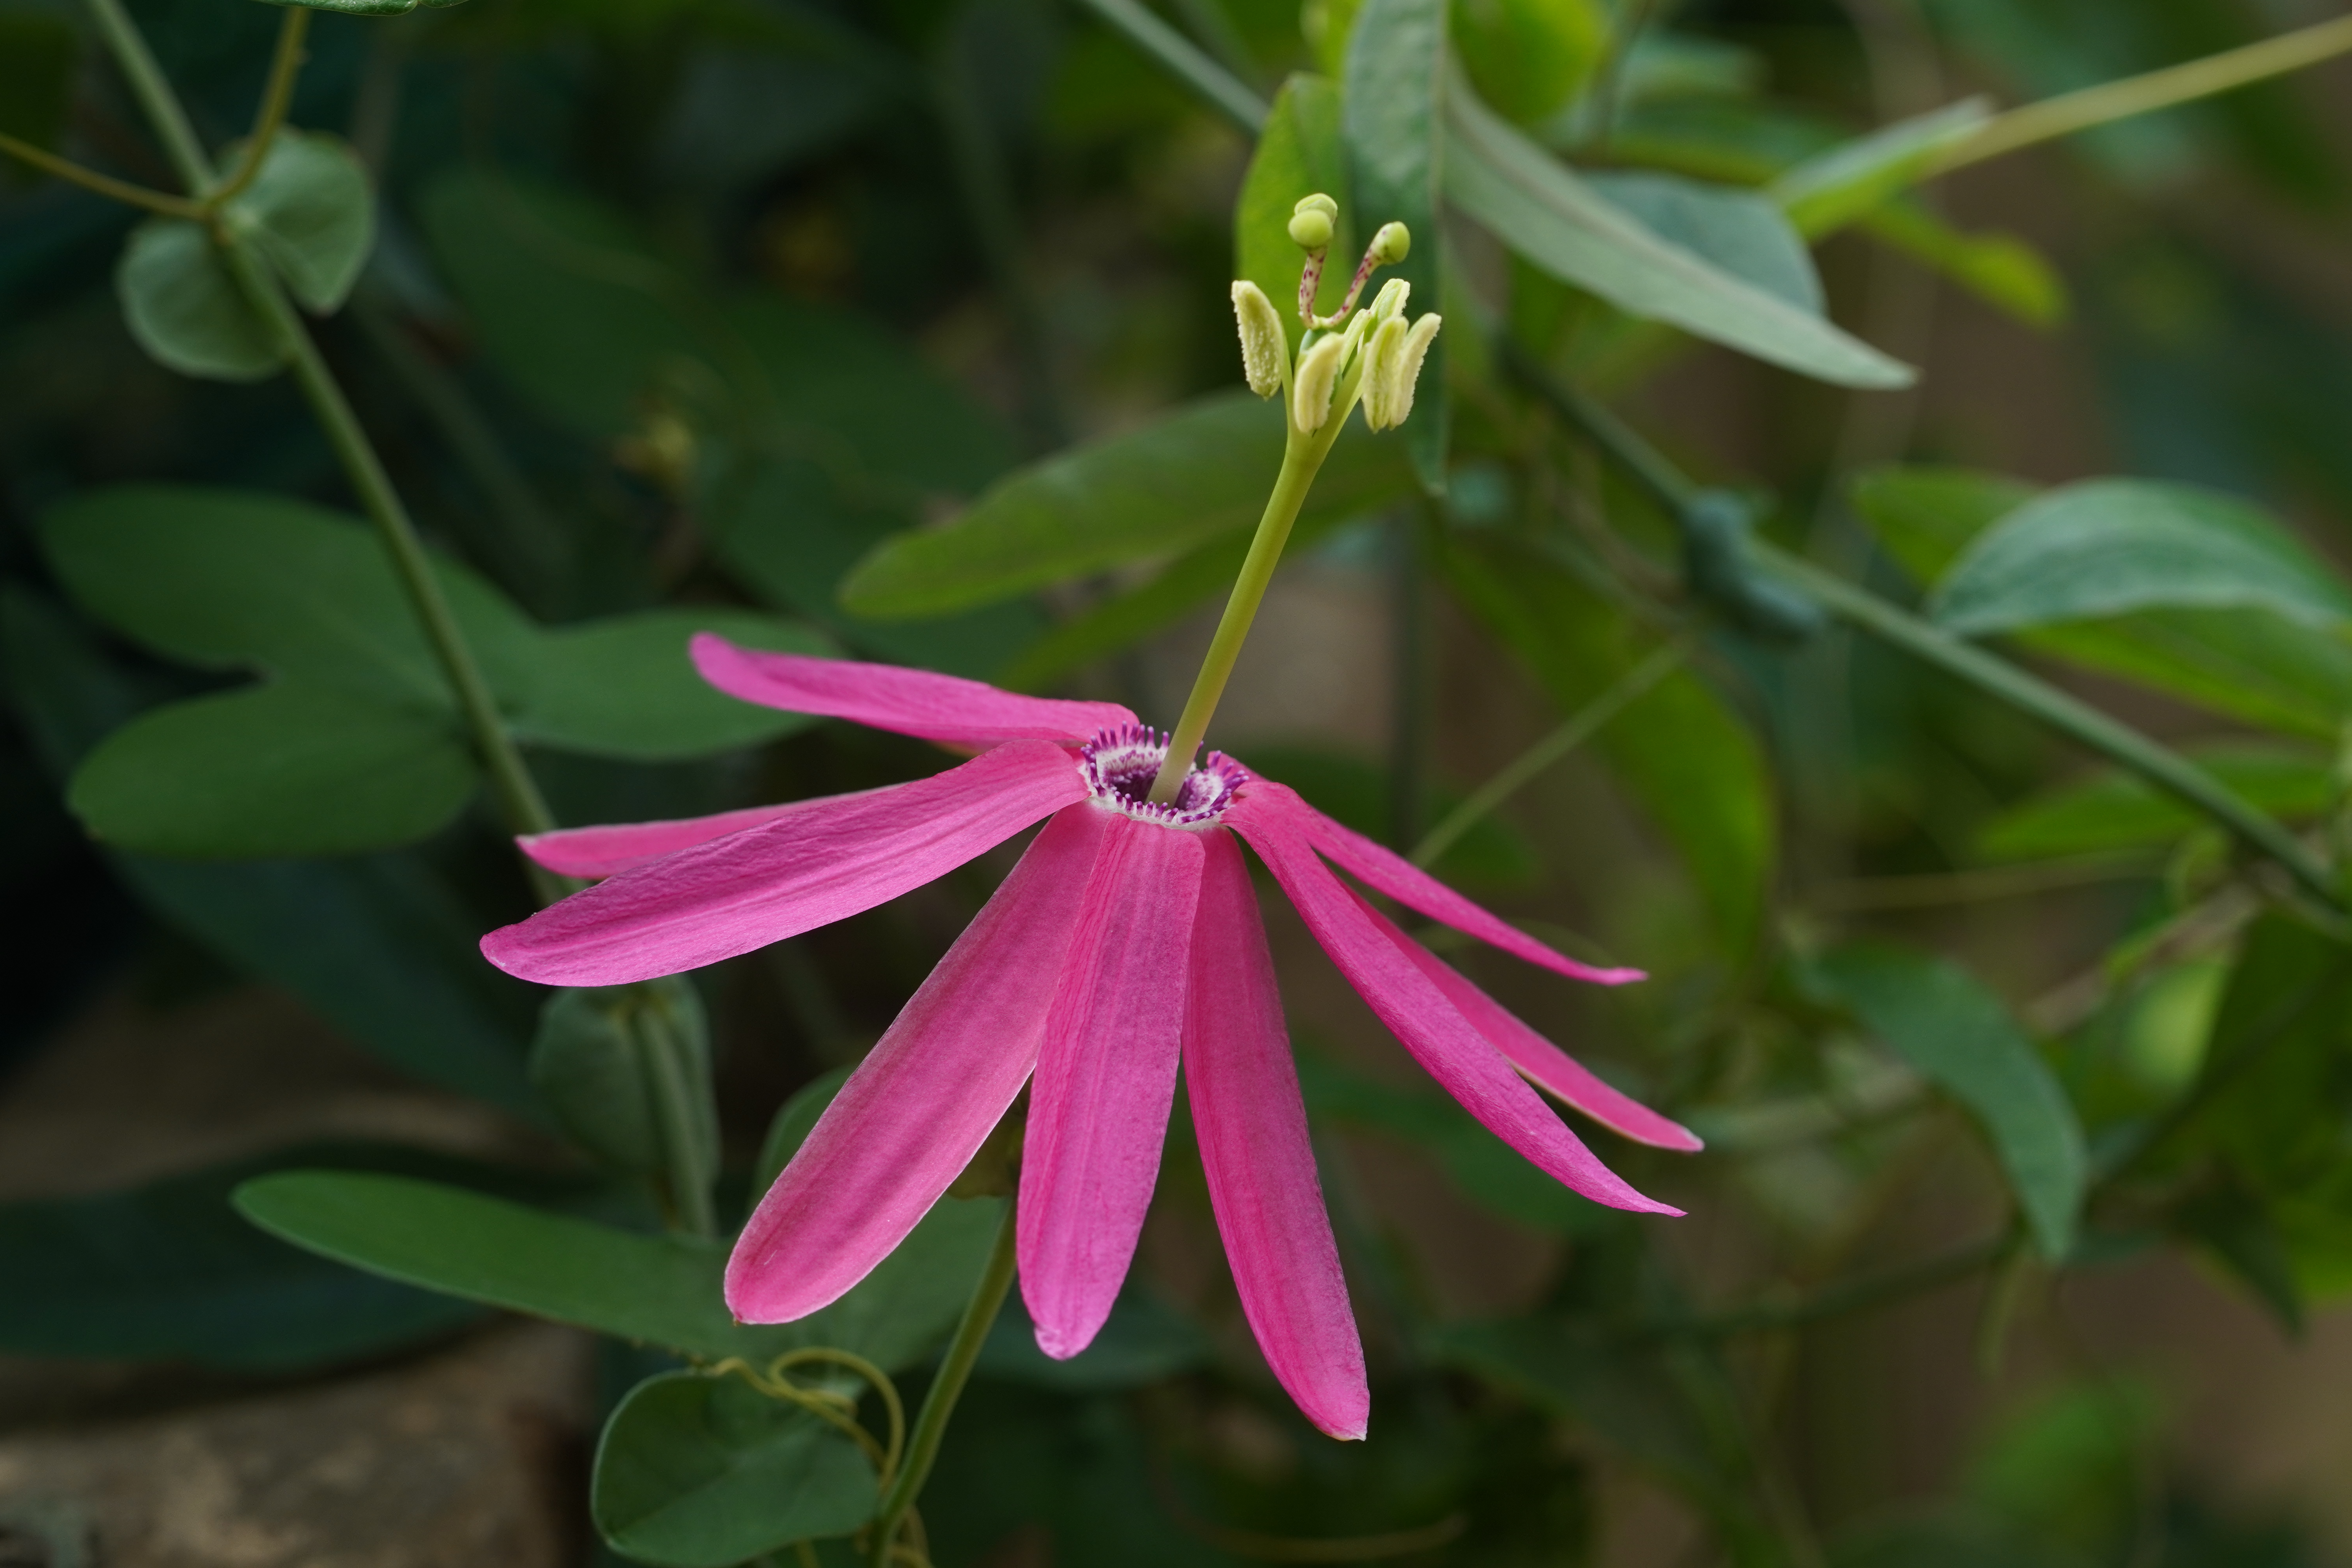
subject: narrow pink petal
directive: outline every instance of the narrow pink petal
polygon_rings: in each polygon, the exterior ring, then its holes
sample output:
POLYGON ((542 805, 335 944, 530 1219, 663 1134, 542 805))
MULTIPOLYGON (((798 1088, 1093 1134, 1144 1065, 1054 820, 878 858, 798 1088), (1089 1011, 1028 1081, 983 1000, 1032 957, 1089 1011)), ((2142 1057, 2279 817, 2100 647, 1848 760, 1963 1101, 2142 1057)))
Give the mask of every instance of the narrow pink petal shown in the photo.
POLYGON ((762 651, 740 647, 714 634, 700 633, 689 644, 694 662, 706 680, 738 699, 790 711, 845 719, 860 724, 937 742, 982 746, 1020 738, 1080 743, 1104 729, 1136 722, 1135 714, 1119 704, 1037 698, 1012 694, 977 681, 908 668, 762 651))
POLYGON ((1382 921, 1388 934, 1467 1020, 1528 1079, 1559 1100, 1627 1138, 1654 1146, 1693 1152, 1704 1147, 1702 1140, 1679 1124, 1614 1089, 1517 1017, 1391 922, 1382 921))
POLYGON ((1265 808, 1292 818, 1318 851, 1364 883, 1429 917, 1521 958, 1573 978, 1611 985, 1643 980, 1645 973, 1632 968, 1599 968, 1580 963, 1532 938, 1458 893, 1389 849, 1314 810, 1291 790, 1270 781, 1253 780, 1246 792, 1264 800, 1265 808))
POLYGON ((480 947, 492 964, 525 979, 557 984, 602 985, 675 973, 740 954, 869 909, 941 876, 1088 793, 1078 769, 1067 753, 1047 742, 1007 742, 949 772, 908 784, 844 797, 687 848, 597 884, 524 921, 488 933, 480 947))
POLYGON ((1238 801, 1222 819, 1243 834, 1269 867, 1320 944, 1376 1014, 1437 1082, 1487 1128, 1540 1168, 1577 1192, 1611 1207, 1673 1215, 1682 1212, 1644 1197, 1609 1170, 1585 1147, 1426 974, 1400 950, 1391 924, 1325 867, 1295 815, 1266 807, 1262 796, 1238 801))
POLYGON ((866 791, 740 809, 699 817, 558 830, 519 837, 518 844, 537 864, 566 876, 604 878, 649 863, 674 852, 789 816, 876 792, 866 791))
POLYGON ((1244 1310, 1274 1375, 1315 1426, 1334 1438, 1360 1439, 1368 1428, 1370 1397, 1363 1353, 1322 1194, 1262 919, 1241 850, 1228 833, 1204 834, 1205 868, 1192 943, 1183 1053, 1184 1073, 1210 1196, 1244 1310))
POLYGON ((1109 1312, 1133 1258, 1158 1173, 1180 1056, 1192 940, 1202 868, 1202 835, 1097 808, 1108 826, 1040 1047, 1021 1170, 1018 1234, 1019 1278, 1041 1351, 1058 1360, 1076 1355, 1090 1343, 1109 1312))
POLYGON ((892 1252, 974 1156, 1034 1068, 1056 981, 1077 928, 1081 900, 1103 841, 1106 815, 1088 808, 1058 813, 844 1086, 761 1203, 737 1243, 726 1271, 725 1300, 738 1320, 753 1322, 793 1321, 835 1301, 892 1252))

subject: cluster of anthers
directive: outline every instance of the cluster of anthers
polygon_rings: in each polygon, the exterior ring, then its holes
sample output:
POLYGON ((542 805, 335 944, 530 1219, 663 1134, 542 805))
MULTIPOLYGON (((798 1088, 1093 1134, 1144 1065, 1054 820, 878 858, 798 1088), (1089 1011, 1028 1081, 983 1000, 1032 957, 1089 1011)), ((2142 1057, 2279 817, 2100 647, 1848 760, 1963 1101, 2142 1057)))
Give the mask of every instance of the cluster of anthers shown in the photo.
POLYGON ((1129 723, 1101 730, 1079 752, 1079 764, 1095 799, 1138 819, 1171 826, 1197 826, 1214 821, 1251 776, 1241 765, 1221 752, 1212 752, 1188 773, 1173 801, 1162 805, 1148 798, 1154 781, 1169 752, 1169 735, 1145 725, 1129 723))
POLYGON ((1403 315, 1411 289, 1403 279, 1390 279, 1364 311, 1356 313, 1356 303, 1373 269, 1405 260, 1412 242, 1405 225, 1391 221, 1375 232, 1339 310, 1327 316, 1315 314, 1314 306, 1338 211, 1333 198, 1318 192, 1298 201, 1288 226, 1290 236, 1306 252, 1297 310, 1306 329, 1294 366, 1284 325, 1264 291, 1248 280, 1235 280, 1232 289, 1248 385, 1263 398, 1287 391, 1290 420, 1298 431, 1309 435, 1343 419, 1360 395, 1369 427, 1378 431, 1400 426, 1412 412, 1416 379, 1442 319, 1432 311, 1409 323, 1403 315))

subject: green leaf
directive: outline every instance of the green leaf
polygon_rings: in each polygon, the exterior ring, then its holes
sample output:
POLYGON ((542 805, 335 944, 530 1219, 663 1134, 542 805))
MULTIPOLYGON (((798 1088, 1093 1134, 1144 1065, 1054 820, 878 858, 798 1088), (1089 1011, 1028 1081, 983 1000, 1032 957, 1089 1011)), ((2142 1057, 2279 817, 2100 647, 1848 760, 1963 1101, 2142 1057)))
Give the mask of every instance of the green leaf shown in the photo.
POLYGON ((2260 509, 2231 497, 2184 485, 2130 479, 2102 479, 2071 485, 2036 496, 1974 540, 1937 584, 1930 605, 1941 625, 1965 636, 1978 636, 2158 608, 2260 608, 2310 627, 2335 628, 2352 617, 2352 594, 2260 509))
POLYGON ((1812 966, 1809 976, 1828 994, 1849 1008, 1894 1051, 1969 1109, 1985 1131, 2044 1257, 2060 1261, 2071 1252, 2089 1171, 2083 1131, 2059 1082, 2000 999, 1957 964, 1888 946, 1857 944, 1839 950, 1812 966))
POLYGON ((1861 221, 1864 231, 1937 270, 1990 304, 2028 325, 2046 329, 2065 321, 2072 310, 2069 289, 2062 275, 2042 250, 2022 237, 2004 232, 1963 233, 1916 201, 1895 201, 1878 209, 1861 221))
POLYGON ((429 1170, 454 1177, 475 1167, 395 1147, 309 1145, 116 1192, 0 1204, 0 1247, 10 1260, 11 1286, 0 1294, 0 1349, 11 1355, 177 1361, 247 1372, 288 1373, 312 1370, 437 1339, 479 1318, 477 1308, 338 1267, 257 1231, 230 1207, 231 1190, 263 1173, 299 1164, 352 1169, 429 1170))
POLYGON ((1823 320, 1725 272, 1684 247, 1671 244, 1593 192, 1586 182, 1486 109, 1457 83, 1445 98, 1449 133, 1444 172, 1446 198, 1537 266, 1638 318, 1662 321, 1791 370, 1840 384, 1879 388, 1909 384, 1913 372, 1823 320))
POLYGON ((1305 73, 1292 75, 1277 93, 1245 173, 1234 214, 1236 278, 1255 283, 1273 303, 1294 352, 1306 329, 1295 308, 1306 255, 1286 231, 1298 199, 1320 191, 1341 204, 1327 255, 1345 261, 1326 263, 1315 305, 1318 315, 1335 312, 1344 297, 1360 246, 1344 143, 1341 139, 1341 100, 1339 86, 1327 78, 1305 73))
POLYGON ((577 752, 636 761, 677 760, 769 741, 804 728, 814 720, 733 699, 703 680, 688 657, 689 639, 698 632, 713 632, 740 645, 776 651, 824 656, 836 651, 829 640, 804 625, 744 611, 721 608, 680 608, 646 611, 543 632, 523 676, 524 689, 503 691, 518 738, 577 752))
POLYGON ((1886 126, 1815 154, 1777 176, 1766 193, 1809 240, 1833 233, 1884 205, 1890 198, 1921 180, 1947 149, 1969 137, 1991 117, 1990 100, 1977 96, 1886 126))
POLYGON ((2168 1217, 2174 1231, 2194 1242, 2226 1272, 2237 1279, 2290 1335, 2301 1337, 2305 1324, 2305 1301, 2286 1241, 2264 1201, 2241 1183, 2227 1178, 2208 1182, 2174 1205, 2168 1217))
POLYGON ((1864 471, 1854 479, 1850 494, 1853 507, 1881 545, 1916 582, 1924 584, 1938 579, 1981 533, 2038 493, 2029 483, 1984 471, 1954 467, 1883 466, 1864 471))
MULTIPOLYGON (((1602 729, 1591 744, 1617 780, 1664 832, 1701 897, 1717 941, 1737 953, 1756 933, 1778 848, 1772 780, 1755 738, 1699 678, 1682 671, 1661 681, 1602 729)), ((1453 591, 1521 660, 1564 715, 1581 710, 1622 679, 1648 654, 1622 613, 1551 562, 1516 545, 1455 540, 1440 558, 1453 591)))
POLYGON ((357 1268, 439 1291, 711 1359, 740 1356, 758 1363, 791 1349, 821 1343, 854 1351, 891 1372, 920 1360, 950 1331, 992 1246, 1001 1202, 944 1200, 874 1273, 835 1305, 792 1324, 753 1327, 732 1321, 720 1289, 728 1249, 719 1242, 631 1232, 428 1182, 385 1176, 292 1171, 246 1184, 234 1195, 240 1213, 272 1234, 357 1268))
MULTIPOLYGON (((1059 581, 1159 554, 1180 552, 1256 523, 1280 465, 1284 441, 1283 412, 1244 392, 1203 399, 1142 430, 1090 442, 1013 473, 950 525, 898 535, 875 550, 840 586, 843 604, 858 616, 916 617, 990 603, 1059 581)), ((1393 447, 1351 425, 1331 449, 1301 519, 1352 515, 1378 508, 1408 492, 1411 481, 1393 447)))
MULTIPOLYGON (((1349 36, 1343 74, 1342 132, 1352 177, 1356 230, 1367 238, 1382 222, 1400 221, 1409 227, 1412 243, 1408 258, 1388 274, 1409 282, 1416 313, 1439 309, 1444 297, 1443 238, 1438 221, 1441 169, 1446 159, 1447 0, 1363 0, 1349 36)), ((1402 433, 1415 475, 1427 493, 1443 493, 1452 413, 1445 370, 1449 348, 1443 332, 1429 344, 1413 410, 1402 433)), ((1353 258, 1334 255, 1334 266, 1352 271, 1353 258)))
POLYGON ((873 1517, 879 1500, 871 1462, 848 1436, 796 1405, 770 1398, 735 1377, 677 1372, 652 1377, 633 1389, 611 1415, 599 1443, 591 1488, 592 1516, 608 1546, 635 1561, 672 1568, 727 1568, 802 1540, 849 1534, 873 1517))
POLYGON ((204 228, 192 221, 158 216, 133 228, 115 272, 115 286, 126 325, 142 350, 164 367, 194 377, 238 382, 266 379, 280 367, 284 357, 270 330, 247 301, 204 228))
MULTIPOLYGON (((452 710, 446 681, 378 541, 357 521, 303 503, 251 492, 195 487, 139 485, 89 491, 49 510, 39 522, 47 560, 77 602, 97 618, 157 653, 203 668, 252 670, 361 693, 427 711, 452 710)), ((444 561, 436 568, 462 628, 486 664, 495 669, 528 663, 531 627, 518 609, 470 570, 444 561)))
POLYGON ((1756 192, 1655 172, 1593 173, 1583 177, 1585 185, 1665 241, 1687 250, 1724 272, 1816 317, 1824 310, 1822 284, 1804 240, 1771 199, 1756 192))
POLYGON ((717 1173, 719 1155, 718 1110, 710 1089, 709 1031, 699 995, 688 981, 677 976, 636 985, 560 990, 549 995, 529 1060, 531 1081, 562 1127, 574 1141, 611 1166, 639 1176, 668 1178, 681 1167, 670 1148, 671 1130, 661 1105, 672 1084, 685 1097, 685 1161, 699 1173, 705 1192, 717 1173))
POLYGON ((1457 0, 1452 8, 1451 40, 1468 77, 1484 100, 1511 120, 1528 125, 1544 120, 1563 108, 1582 90, 1608 53, 1610 13, 1598 0, 1457 0))
MULTIPOLYGON (((329 314, 341 308, 363 268, 373 241, 374 205, 369 173, 356 151, 339 136, 287 128, 277 132, 252 183, 228 204, 225 216, 239 232, 249 235, 301 304, 317 313, 329 314)), ((223 163, 232 168, 243 155, 242 142, 225 149, 223 163)))
MULTIPOLYGON (((1995 859, 2016 860, 2162 847, 2205 825, 2205 819, 2134 774, 2107 771, 2083 782, 2048 791, 2002 813, 1979 832, 1979 852, 1995 859)), ((2268 814, 2291 820, 2316 818, 2330 806, 2336 789, 2332 768, 2311 755, 2252 742, 2224 743, 2184 750, 2184 753, 2241 797, 2268 814)))
MULTIPOLYGON (((536 1005, 534 991, 480 963, 477 944, 485 921, 456 897, 440 873, 415 856, 383 856, 331 861, 201 864, 114 853, 110 857, 118 874, 158 914, 243 971, 281 985, 351 1037, 404 1071, 528 1115, 536 1104, 523 1072, 522 1046, 536 1005)), ((0 588, 0 636, 13 703, 48 772, 59 780, 139 707, 142 697, 93 646, 89 633, 59 608, 14 586, 0 588)))
POLYGON ((284 6, 300 5, 307 8, 355 16, 374 16, 403 15, 415 11, 420 5, 433 8, 446 8, 464 4, 466 0, 265 0, 269 4, 284 6))
POLYGON ((281 681, 152 708, 109 736, 74 774, 68 802, 93 837, 122 848, 171 858, 230 859, 337 856, 393 847, 428 837, 453 818, 475 792, 474 762, 444 720, 348 693, 281 681))

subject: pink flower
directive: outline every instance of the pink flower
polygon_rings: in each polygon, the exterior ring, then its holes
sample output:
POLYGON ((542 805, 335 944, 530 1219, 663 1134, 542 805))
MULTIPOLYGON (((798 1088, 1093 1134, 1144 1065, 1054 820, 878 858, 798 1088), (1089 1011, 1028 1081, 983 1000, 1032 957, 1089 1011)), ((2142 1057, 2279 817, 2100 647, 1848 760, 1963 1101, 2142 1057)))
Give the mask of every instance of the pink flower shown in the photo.
POLYGON ((704 818, 554 832, 524 842, 550 870, 606 879, 481 942, 490 962, 523 979, 597 986, 667 975, 740 954, 878 905, 946 873, 1044 818, 1048 825, 841 1090, 742 1232, 726 1274, 729 1306, 744 1321, 792 1321, 835 1301, 893 1250, 962 1170, 1034 1074, 1017 1212, 1018 1275, 1042 1351, 1061 1359, 1083 1351, 1104 1322, 1130 1263, 1153 1186, 1181 1058, 1213 1204, 1244 1311, 1274 1373, 1307 1416, 1332 1436, 1361 1437, 1370 1408, 1363 1358, 1321 1194, 1267 943, 1237 836, 1258 854, 1344 974, 1427 1071, 1496 1135, 1575 1191, 1615 1208, 1674 1215, 1606 1170, 1524 1079, 1633 1140, 1684 1151, 1700 1146, 1686 1130, 1611 1089, 1424 949, 1334 874, 1333 866, 1420 912, 1564 975, 1611 984, 1639 978, 1637 971, 1592 969, 1554 952, 1230 759, 1211 752, 1171 806, 1145 802, 1166 744, 1118 704, 1028 698, 923 671, 746 650, 705 634, 692 647, 704 678, 739 699, 985 751, 921 782, 704 818))

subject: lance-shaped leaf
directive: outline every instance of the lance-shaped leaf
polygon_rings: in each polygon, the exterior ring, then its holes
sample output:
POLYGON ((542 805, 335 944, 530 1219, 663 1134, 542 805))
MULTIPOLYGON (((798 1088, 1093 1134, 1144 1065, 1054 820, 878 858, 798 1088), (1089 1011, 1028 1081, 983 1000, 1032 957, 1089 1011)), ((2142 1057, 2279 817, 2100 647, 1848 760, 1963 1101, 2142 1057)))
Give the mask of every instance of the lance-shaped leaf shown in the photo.
POLYGON ((792 1324, 753 1328, 733 1321, 721 1294, 727 1247, 719 1242, 633 1232, 431 1182, 309 1170, 263 1177, 237 1188, 234 1201, 247 1218, 289 1241, 362 1269, 446 1293, 714 1360, 738 1355, 757 1362, 804 1345, 825 1344, 853 1351, 892 1371, 929 1354, 951 1328, 992 1243, 1001 1204, 993 1200, 942 1200, 890 1258, 833 1306, 792 1324))
POLYGON ((1915 379, 1912 371, 1822 319, 1713 266, 1689 250, 1666 241, 1598 194, 1581 178, 1487 110, 1457 79, 1444 96, 1449 132, 1443 178, 1447 199, 1541 268, 1639 318, 1661 321, 1787 368, 1836 384, 1864 387, 1901 387, 1915 379))
MULTIPOLYGON (((2113 770, 2036 796, 2002 813, 1979 832, 1978 848, 1991 858, 2017 860, 2162 847, 2207 824, 2205 818, 2134 774, 2113 770)), ((2225 742, 2183 749, 2184 754, 2248 803, 2268 814, 2292 821, 2307 821, 2326 812, 2335 797, 2334 770, 2321 758, 2257 742, 2225 742)))
POLYGON ((1664 239, 1685 248, 1729 274, 1813 315, 1822 313, 1824 292, 1806 243, 1771 199, 1756 192, 1653 172, 1611 172, 1585 176, 1587 185, 1664 239))
MULTIPOLYGON (((854 613, 879 617, 929 616, 994 602, 1053 583, 1140 559, 1185 550, 1257 522, 1280 466, 1285 439, 1283 412, 1244 391, 1197 402, 1141 430, 1091 442, 1018 471, 990 489, 968 511, 946 526, 899 534, 875 550, 841 585, 841 600, 854 613)), ((1409 491, 1412 479, 1393 445, 1372 437, 1353 421, 1328 455, 1302 518, 1351 515, 1377 508, 1409 491)))
POLYGON ((736 1377, 678 1373, 657 1375, 635 1386, 614 1411, 600 1439, 591 1486, 592 1516, 607 1544, 631 1560, 668 1568, 728 1568, 802 1541, 849 1534, 872 1518, 879 1499, 872 1463, 847 1435, 798 1405, 768 1397, 736 1377))
MULTIPOLYGON (((1388 274, 1409 281, 1415 313, 1440 309, 1444 289, 1444 247, 1437 220, 1447 122, 1443 108, 1449 77, 1446 0, 1364 0, 1349 33, 1345 58, 1342 131, 1351 171, 1357 234, 1368 237, 1387 221, 1403 222, 1412 237, 1410 254, 1388 274)), ((1414 410, 1402 429, 1403 439, 1418 480, 1433 495, 1444 489, 1451 414, 1445 377, 1447 339, 1443 332, 1431 342, 1420 375, 1414 410)), ((1334 252, 1332 265, 1351 271, 1354 257, 1334 252)))
POLYGON ((1887 1046, 1971 1111, 1990 1141, 2042 1254, 2056 1261, 2071 1252, 2089 1171, 2082 1127, 2055 1077, 1999 998, 1955 963, 1887 946, 1857 944, 1832 953, 1810 970, 1810 977, 1827 994, 1851 1010, 1887 1046))
POLYGON ((2144 609, 2259 608, 2307 626, 2335 629, 2352 620, 2352 593, 2258 507, 2223 494, 2186 485, 2132 479, 2099 479, 2051 490, 2021 506, 1972 542, 1937 584, 1930 604, 1938 622, 1969 637, 2123 615, 2144 609))

